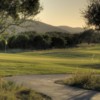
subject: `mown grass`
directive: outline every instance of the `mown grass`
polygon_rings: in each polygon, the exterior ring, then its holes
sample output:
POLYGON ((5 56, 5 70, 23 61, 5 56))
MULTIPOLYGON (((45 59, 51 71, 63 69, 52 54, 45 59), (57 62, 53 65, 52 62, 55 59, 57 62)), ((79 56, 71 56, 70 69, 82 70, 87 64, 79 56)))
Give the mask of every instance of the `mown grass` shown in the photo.
POLYGON ((84 71, 85 72, 91 71, 96 73, 100 73, 100 45, 94 45, 96 46, 84 47, 75 48, 63 49, 56 49, 52 50, 36 51, 21 52, 17 52, 11 53, 13 52, 5 53, 0 53, 0 74, 1 76, 14 75, 31 74, 60 74, 69 73, 73 73, 77 71, 82 72, 84 71))
POLYGON ((0 79, 0 100, 52 100, 50 98, 46 96, 35 92, 29 89, 25 88, 22 86, 18 86, 16 85, 12 82, 8 82, 2 79, 0 79))

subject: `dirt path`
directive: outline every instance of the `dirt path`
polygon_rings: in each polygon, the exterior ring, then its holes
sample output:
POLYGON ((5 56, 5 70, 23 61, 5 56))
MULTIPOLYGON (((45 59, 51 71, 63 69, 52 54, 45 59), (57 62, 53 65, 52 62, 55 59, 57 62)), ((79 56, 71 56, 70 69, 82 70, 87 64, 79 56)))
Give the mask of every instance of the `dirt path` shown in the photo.
POLYGON ((75 88, 69 87, 62 85, 57 84, 53 83, 57 80, 58 80, 70 77, 69 75, 26 75, 22 76, 18 76, 8 77, 5 79, 16 82, 18 84, 23 84, 23 85, 36 91, 39 92, 43 93, 49 96, 54 100, 100 100, 100 93, 91 91, 84 90, 75 88))

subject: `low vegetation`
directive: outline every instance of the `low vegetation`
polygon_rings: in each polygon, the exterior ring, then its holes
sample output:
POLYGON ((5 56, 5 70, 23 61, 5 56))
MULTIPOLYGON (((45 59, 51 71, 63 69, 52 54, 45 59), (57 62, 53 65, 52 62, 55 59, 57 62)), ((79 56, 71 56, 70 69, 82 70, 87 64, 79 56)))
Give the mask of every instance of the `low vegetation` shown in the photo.
POLYGON ((0 78, 0 100, 52 100, 50 98, 46 96, 35 92, 29 89, 25 88, 22 86, 17 86, 12 82, 8 82, 0 78))
POLYGON ((72 86, 85 89, 91 90, 100 91, 100 76, 99 75, 95 75, 92 73, 88 73, 90 72, 86 73, 77 73, 70 78, 63 81, 61 82, 64 83, 66 85, 72 86))
POLYGON ((92 44, 90 43, 100 43, 100 36, 99 32, 96 32, 92 30, 87 30, 81 33, 73 34, 66 33, 56 32, 49 32, 44 34, 40 34, 35 32, 25 32, 17 34, 13 34, 9 35, 1 34, 0 37, 0 50, 4 50, 5 48, 5 44, 7 48, 8 49, 24 49, 24 50, 26 49, 31 50, 29 49, 36 50, 42 50, 58 48, 64 48, 75 47, 79 44, 84 43, 92 44))

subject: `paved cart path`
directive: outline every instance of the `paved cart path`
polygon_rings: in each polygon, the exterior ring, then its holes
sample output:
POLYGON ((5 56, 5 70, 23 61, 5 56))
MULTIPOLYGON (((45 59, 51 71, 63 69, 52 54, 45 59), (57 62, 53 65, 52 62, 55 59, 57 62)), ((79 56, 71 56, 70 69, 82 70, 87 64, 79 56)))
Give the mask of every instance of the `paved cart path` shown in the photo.
POLYGON ((55 83, 56 80, 64 79, 70 77, 69 75, 64 75, 61 74, 57 75, 32 75, 16 76, 8 77, 5 79, 16 82, 18 84, 23 84, 23 85, 36 91, 39 92, 43 93, 49 96, 54 100, 100 100, 100 92, 86 91, 88 90, 79 89, 75 88, 62 85, 58 84, 55 83))

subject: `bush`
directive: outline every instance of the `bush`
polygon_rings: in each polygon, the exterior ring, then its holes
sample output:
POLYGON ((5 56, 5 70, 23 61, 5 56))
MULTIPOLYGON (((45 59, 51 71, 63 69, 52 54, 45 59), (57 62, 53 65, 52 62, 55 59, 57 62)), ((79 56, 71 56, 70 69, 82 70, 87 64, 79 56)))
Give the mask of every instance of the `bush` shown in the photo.
MULTIPOLYGON (((100 32, 92 30, 85 30, 85 31, 79 34, 72 34, 57 32, 50 32, 43 34, 39 34, 35 32, 28 32, 22 33, 15 35, 9 37, 8 42, 8 47, 11 49, 37 49, 35 50, 39 49, 42 50, 40 49, 44 50, 42 49, 58 48, 74 47, 75 47, 82 43, 89 43, 87 44, 96 43, 100 43, 100 32)), ((3 40, 1 40, 0 43, 0 49, 3 49, 4 47, 3 40)))
POLYGON ((57 37, 52 37, 51 42, 51 47, 54 48, 65 48, 66 46, 65 40, 63 38, 57 37))
POLYGON ((44 36, 38 35, 34 37, 33 45, 34 49, 44 49, 48 48, 48 44, 49 45, 47 40, 42 37, 44 36))
POLYGON ((91 30, 86 30, 82 33, 80 35, 80 42, 83 43, 81 42, 85 43, 84 42, 89 44, 93 42, 94 36, 93 37, 94 31, 90 29, 91 30))
POLYGON ((45 34, 44 36, 43 34, 43 37, 45 41, 46 45, 46 49, 52 48, 51 47, 51 37, 50 36, 45 34))
POLYGON ((37 37, 37 33, 35 32, 28 32, 30 33, 25 33, 28 37, 29 38, 28 43, 28 48, 30 49, 34 49, 34 39, 36 35, 37 37))
POLYGON ((17 48, 26 49, 28 46, 28 40, 29 38, 25 35, 19 35, 17 36, 13 36, 9 38, 8 43, 9 48, 17 48))
POLYGON ((8 42, 8 46, 10 49, 15 48, 15 42, 16 36, 15 35, 10 37, 9 36, 8 42))
POLYGON ((96 75, 94 75, 91 73, 77 73, 70 78, 66 80, 64 80, 64 84, 77 87, 86 89, 93 90, 100 91, 100 76, 96 75))
POLYGON ((5 44, 3 40, 1 40, 0 43, 0 50, 3 50, 5 48, 5 44))

